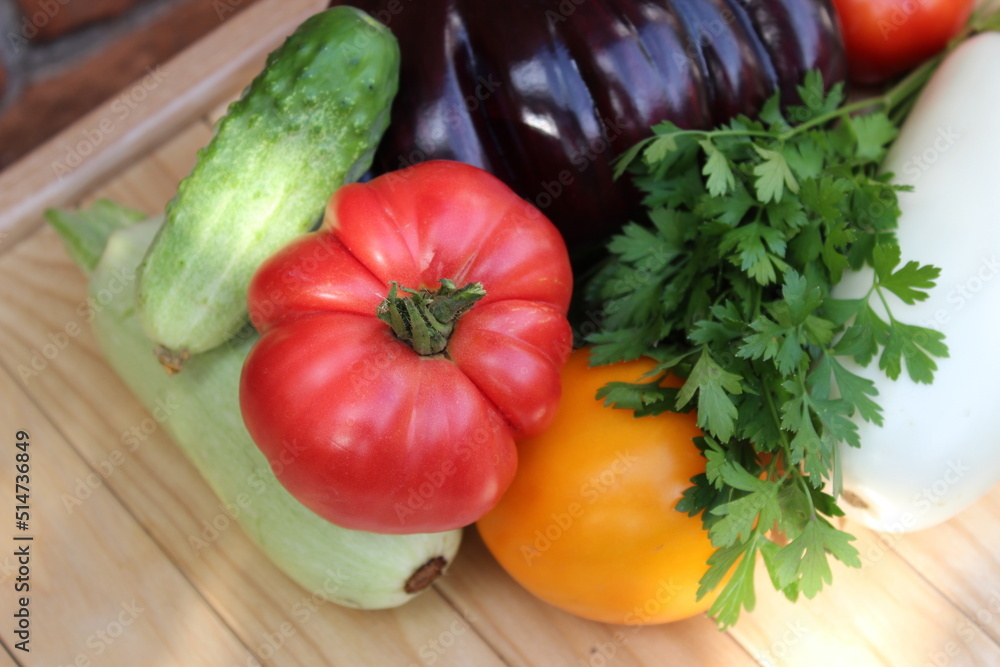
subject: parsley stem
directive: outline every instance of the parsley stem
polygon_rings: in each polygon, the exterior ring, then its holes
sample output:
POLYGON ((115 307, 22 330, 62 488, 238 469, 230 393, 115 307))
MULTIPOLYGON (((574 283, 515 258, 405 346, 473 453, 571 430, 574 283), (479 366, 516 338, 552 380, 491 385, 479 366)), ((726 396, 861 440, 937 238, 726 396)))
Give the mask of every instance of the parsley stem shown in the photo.
POLYGON ((892 311, 881 287, 876 283, 873 287, 880 300, 885 308, 887 317, 890 325, 896 324, 897 320, 893 316, 892 311))
POLYGON ((901 124, 912 108, 920 92, 940 65, 952 51, 971 36, 982 32, 1000 31, 1000 2, 993 1, 985 4, 971 17, 968 23, 949 43, 943 51, 926 61, 901 80, 892 88, 873 100, 878 102, 896 125, 901 124))
POLYGON ((842 495, 843 489, 843 483, 842 468, 839 456, 838 455, 838 448, 834 447, 831 451, 831 460, 833 472, 832 477, 832 494, 834 498, 838 498, 842 495))
POLYGON ((803 490, 804 495, 808 501, 810 512, 810 520, 815 520, 818 518, 814 502, 812 496, 812 494, 805 476, 803 475, 798 475, 797 480, 800 484, 803 490))
MULTIPOLYGON (((734 136, 739 137, 753 137, 770 139, 774 138, 772 133, 760 131, 742 130, 703 130, 694 129, 690 130, 677 130, 669 132, 669 136, 674 137, 695 136, 699 136, 711 139, 722 137, 734 136)), ((644 141, 650 141, 655 140, 655 136, 644 141)))
POLYGON ((780 141, 785 141, 812 127, 819 126, 859 111, 875 107, 881 108, 898 127, 907 117, 918 96, 939 66, 951 52, 972 35, 982 32, 993 31, 1000 31, 1000 2, 990 2, 980 12, 974 15, 964 29, 955 36, 944 50, 919 66, 883 94, 846 105, 792 128, 779 137, 780 141))
POLYGON ((924 87, 945 57, 947 51, 927 61, 917 68, 877 99, 895 125, 900 125, 909 113, 924 87))
POLYGON ((814 127, 824 125, 832 121, 879 104, 879 98, 873 98, 871 99, 866 99, 842 106, 837 109, 818 116, 809 121, 796 126, 778 136, 779 142, 785 142, 791 139, 805 131, 814 127))
POLYGON ((781 441, 782 453, 786 453, 790 451, 790 444, 786 432, 781 426, 781 421, 772 393, 768 390, 764 390, 763 393, 773 420, 777 428, 781 441))
MULTIPOLYGON (((881 108, 898 127, 907 117, 920 93, 933 74, 948 55, 970 36, 986 31, 1000 31, 1000 2, 990 1, 972 16, 963 30, 957 34, 943 51, 920 65, 883 94, 844 105, 796 126, 777 136, 770 132, 745 130, 674 130, 669 133, 674 137, 697 136, 711 139, 730 136, 775 139, 783 143, 808 130, 855 113, 873 108, 881 108)), ((643 143, 655 140, 655 136, 646 139, 643 143)))

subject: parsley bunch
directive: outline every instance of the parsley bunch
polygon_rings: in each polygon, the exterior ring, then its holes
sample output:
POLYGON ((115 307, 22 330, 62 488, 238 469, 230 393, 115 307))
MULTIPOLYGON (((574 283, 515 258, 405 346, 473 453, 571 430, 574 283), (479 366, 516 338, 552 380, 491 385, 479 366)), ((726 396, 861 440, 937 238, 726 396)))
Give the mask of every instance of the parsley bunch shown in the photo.
POLYGON ((610 259, 589 279, 584 296, 591 310, 602 313, 601 329, 587 337, 594 365, 651 356, 659 362, 654 372, 637 383, 611 383, 598 394, 609 405, 633 410, 639 416, 694 409, 705 436, 697 441, 707 460, 705 474, 695 477, 677 509, 701 516, 715 548, 699 596, 726 582, 710 611, 722 627, 735 623, 742 609, 754 607, 753 573, 759 552, 774 585, 790 599, 815 596, 831 579, 829 555, 855 568, 861 563, 851 537, 828 520, 843 514, 835 500, 841 489, 837 445, 860 446, 853 415, 881 424, 875 383, 852 372, 842 361, 847 357, 864 366, 874 362, 893 380, 905 370, 915 382, 931 382, 936 367, 934 358, 948 355, 941 333, 899 321, 886 296, 890 292, 907 305, 925 299, 940 270, 914 262, 903 264, 894 231, 899 214, 896 193, 901 189, 878 167, 898 128, 891 109, 899 97, 845 105, 842 84, 826 91, 820 74, 811 71, 798 91, 805 104, 782 111, 777 93, 767 102, 756 121, 742 116, 711 131, 682 130, 666 122, 619 160, 619 175, 628 169, 643 192, 650 217, 647 224, 630 223, 609 243, 610 259), (866 265, 874 269, 866 298, 834 299, 830 292, 847 270, 866 265), (660 386, 670 372, 686 380, 679 390, 660 386), (881 302, 885 312, 876 312, 870 301, 881 302))

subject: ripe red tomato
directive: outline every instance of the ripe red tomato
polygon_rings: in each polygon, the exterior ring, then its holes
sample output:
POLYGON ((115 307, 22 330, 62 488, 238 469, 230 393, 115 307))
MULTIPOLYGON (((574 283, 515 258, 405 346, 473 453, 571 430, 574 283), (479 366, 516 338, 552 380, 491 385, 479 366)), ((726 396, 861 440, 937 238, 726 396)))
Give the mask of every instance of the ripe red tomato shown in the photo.
POLYGON ((504 569, 531 593, 566 611, 592 620, 617 624, 651 624, 683 619, 706 611, 717 596, 713 592, 698 601, 695 594, 713 548, 699 517, 691 517, 674 509, 693 476, 705 472, 705 461, 692 440, 701 435, 694 413, 635 418, 630 411, 608 408, 594 397, 598 389, 610 381, 635 381, 656 365, 650 359, 593 368, 588 366, 587 350, 577 350, 563 369, 563 393, 553 426, 536 437, 519 443, 520 464, 514 481, 497 506, 476 524, 485 544, 504 569))
POLYGON ((969 19, 976 0, 833 0, 840 20, 852 80, 865 84, 881 83, 906 72, 943 49, 969 19))
POLYGON ((249 311, 261 338, 248 356, 241 380, 241 408, 248 431, 272 464, 282 484, 305 505, 339 526, 382 533, 438 532, 471 524, 497 502, 513 477, 516 466, 515 438, 536 435, 552 421, 560 392, 560 370, 570 351, 573 336, 565 316, 573 284, 566 247, 557 230, 546 218, 486 171, 456 162, 428 162, 363 183, 344 186, 331 198, 322 229, 294 242, 260 266, 249 289, 249 311), (479 284, 486 292, 479 300, 455 300, 464 286, 479 284))

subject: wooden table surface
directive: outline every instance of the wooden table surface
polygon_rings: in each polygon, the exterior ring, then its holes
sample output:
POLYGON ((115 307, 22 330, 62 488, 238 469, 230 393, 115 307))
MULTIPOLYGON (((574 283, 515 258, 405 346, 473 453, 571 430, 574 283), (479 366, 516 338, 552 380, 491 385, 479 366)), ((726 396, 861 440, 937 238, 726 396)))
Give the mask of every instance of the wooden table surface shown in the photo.
POLYGON ((313 0, 264 0, 165 67, 166 75, 124 119, 113 114, 109 103, 0 176, 0 482, 5 508, 0 553, 0 665, 242 666, 247 665, 453 665, 457 666, 752 665, 1000 665, 1000 487, 947 524, 914 535, 878 535, 857 524, 844 524, 858 539, 863 569, 834 568, 834 584, 814 600, 790 604, 774 591, 760 566, 757 609, 724 633, 703 617, 664 626, 630 627, 592 623, 549 607, 518 587, 491 558, 472 529, 468 531, 456 562, 426 593, 398 610, 372 611, 345 610, 299 587, 273 566, 235 525, 204 550, 191 542, 220 511, 219 502, 176 446, 156 427, 136 446, 123 437, 150 417, 103 361, 84 318, 85 282, 39 214, 45 206, 84 204, 101 195, 152 214, 161 210, 211 134, 212 122, 261 65, 265 54, 321 3, 313 0), (29 432, 32 452, 30 654, 15 649, 18 567, 13 516, 15 433, 29 432), (107 117, 117 120, 70 172, 57 174, 57 168, 107 117))

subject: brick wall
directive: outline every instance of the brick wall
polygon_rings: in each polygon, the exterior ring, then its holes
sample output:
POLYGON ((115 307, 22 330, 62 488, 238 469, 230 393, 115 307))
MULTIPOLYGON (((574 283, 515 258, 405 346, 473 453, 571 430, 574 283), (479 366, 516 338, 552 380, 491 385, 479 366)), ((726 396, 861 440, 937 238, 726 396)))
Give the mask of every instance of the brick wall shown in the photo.
POLYGON ((55 39, 89 24, 119 16, 140 4, 139 0, 88 0, 84 2, 63 0, 14 0, 21 13, 19 27, 22 36, 35 42, 43 42, 55 39))
POLYGON ((0 171, 145 74, 148 69, 159 65, 257 0, 0 0, 0 171))

